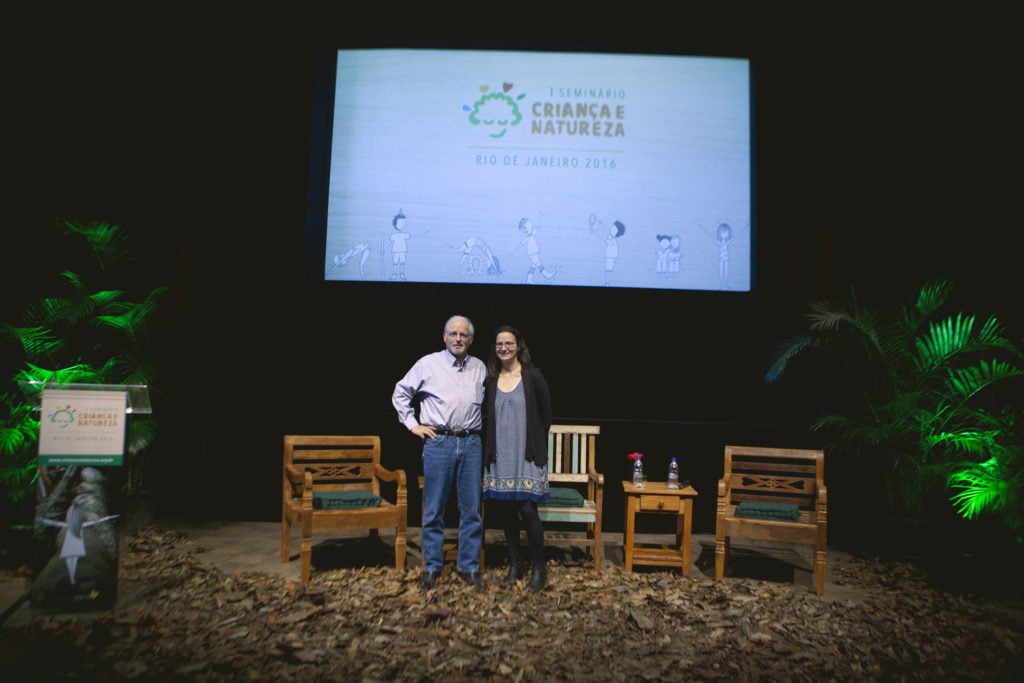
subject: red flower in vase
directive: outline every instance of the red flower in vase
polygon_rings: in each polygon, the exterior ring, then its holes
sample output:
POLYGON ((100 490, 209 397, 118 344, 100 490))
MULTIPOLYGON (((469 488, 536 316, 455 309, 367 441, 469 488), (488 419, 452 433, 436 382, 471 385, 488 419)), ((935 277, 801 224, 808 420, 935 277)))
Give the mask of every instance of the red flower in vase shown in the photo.
POLYGON ((638 452, 633 452, 628 455, 629 459, 635 461, 639 460, 643 458, 643 454, 638 452))

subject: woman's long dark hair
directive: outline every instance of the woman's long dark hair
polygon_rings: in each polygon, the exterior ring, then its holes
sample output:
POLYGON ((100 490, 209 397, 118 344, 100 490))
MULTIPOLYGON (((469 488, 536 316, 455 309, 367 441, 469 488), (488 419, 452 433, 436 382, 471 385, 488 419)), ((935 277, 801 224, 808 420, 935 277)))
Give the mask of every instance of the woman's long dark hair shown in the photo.
MULTIPOLYGON (((527 370, 532 366, 530 354, 528 347, 523 336, 519 330, 509 325, 504 325, 497 328, 492 335, 495 341, 499 333, 506 332, 511 334, 515 337, 517 346, 517 359, 521 365, 523 370, 527 370)), ((491 342, 487 365, 489 374, 493 377, 497 377, 501 369, 501 363, 497 356, 494 341, 491 342)))

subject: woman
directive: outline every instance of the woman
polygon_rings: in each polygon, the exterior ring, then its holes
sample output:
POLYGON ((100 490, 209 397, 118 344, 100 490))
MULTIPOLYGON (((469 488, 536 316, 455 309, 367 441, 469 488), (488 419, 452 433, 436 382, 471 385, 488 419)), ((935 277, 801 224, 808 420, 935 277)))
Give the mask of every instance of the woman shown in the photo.
POLYGON ((498 327, 488 362, 488 376, 485 382, 485 426, 483 499, 494 501, 488 505, 495 512, 505 532, 509 558, 509 570, 503 582, 508 585, 515 583, 522 573, 522 557, 519 546, 520 529, 525 526, 529 543, 532 572, 528 587, 533 592, 543 589, 547 581, 543 529, 537 510, 537 503, 548 499, 547 462, 547 437, 551 422, 551 406, 548 386, 541 372, 531 364, 529 350, 521 333, 512 326, 498 327))

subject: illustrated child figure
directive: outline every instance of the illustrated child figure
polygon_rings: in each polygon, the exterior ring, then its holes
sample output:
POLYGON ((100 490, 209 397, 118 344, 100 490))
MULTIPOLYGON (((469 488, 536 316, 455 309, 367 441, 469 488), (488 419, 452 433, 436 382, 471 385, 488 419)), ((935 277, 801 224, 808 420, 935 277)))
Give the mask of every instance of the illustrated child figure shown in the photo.
MULTIPOLYGON (((714 237, 718 245, 719 281, 719 285, 720 289, 725 290, 729 289, 729 246, 736 236, 730 224, 726 222, 721 222, 717 228, 714 237)), ((699 224, 702 230, 706 233, 708 232, 703 226, 699 224)))
POLYGON ((719 247, 719 267, 720 285, 722 289, 728 289, 728 270, 729 246, 733 239, 734 239, 731 226, 726 223, 721 223, 718 227, 716 233, 716 237, 719 247))
POLYGON ((673 234, 670 239, 670 247, 668 253, 668 269, 670 276, 680 272, 681 259, 682 255, 680 246, 681 242, 681 237, 677 234, 673 234))
POLYGON ((609 228, 608 232, 605 238, 605 275, 604 286, 610 285, 611 274, 613 270, 619 254, 618 247, 618 239, 625 233, 625 225, 620 221, 616 220, 609 228))
POLYGON ((558 272, 557 266, 554 270, 546 268, 543 264, 541 257, 541 251, 535 236, 537 229, 528 218, 522 218, 517 229, 526 236, 519 246, 524 246, 525 244, 530 266, 526 276, 526 284, 535 284, 534 273, 540 274, 549 282, 558 272))
POLYGON ((612 272, 619 255, 618 244, 618 238, 622 236, 625 231, 625 226, 622 222, 617 220, 605 231, 603 222, 598 220, 595 214, 592 213, 589 220, 590 226, 590 231, 604 240, 605 246, 605 270, 604 285, 609 287, 612 272))
POLYGON ((408 248, 407 241, 413 237, 418 237, 427 233, 413 234, 405 231, 406 217, 400 208, 399 213, 394 216, 392 223, 395 232, 390 235, 390 248, 392 252, 392 258, 393 270, 390 279, 406 281, 405 267, 408 248))
POLYGON ((660 234, 655 237, 658 241, 658 248, 656 252, 656 273, 658 278, 666 278, 668 273, 669 255, 671 248, 671 236, 660 234))
POLYGON ((333 264, 326 274, 330 274, 336 267, 343 267, 348 261, 356 256, 359 256, 359 270, 361 278, 365 278, 364 266, 370 254, 370 248, 369 244, 364 242, 355 245, 343 254, 336 254, 333 258, 333 264))
POLYGON ((464 268, 468 275, 480 275, 484 274, 495 275, 500 275, 502 271, 498 259, 484 240, 475 235, 471 235, 458 246, 454 246, 449 243, 445 244, 457 250, 461 255, 456 268, 456 272, 462 272, 464 268))

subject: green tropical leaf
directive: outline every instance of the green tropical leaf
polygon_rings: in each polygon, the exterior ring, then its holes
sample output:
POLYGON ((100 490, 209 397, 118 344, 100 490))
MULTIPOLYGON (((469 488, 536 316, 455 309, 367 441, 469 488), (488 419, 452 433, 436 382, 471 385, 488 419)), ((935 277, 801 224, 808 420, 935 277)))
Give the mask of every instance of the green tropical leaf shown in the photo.
POLYGON ((154 442, 157 436, 157 425, 154 420, 142 417, 132 417, 128 425, 126 436, 125 449, 127 454, 132 455, 138 454, 150 447, 154 442))
POLYGON ((982 326, 978 333, 976 342, 978 350, 991 349, 1000 349, 1020 358, 1021 354, 1018 348, 1009 339, 1005 337, 1005 330, 995 316, 990 316, 982 326))
POLYGON ((968 430, 953 432, 943 432, 927 435, 923 440, 923 444, 926 451, 931 450, 939 446, 947 446, 963 454, 975 456, 987 456, 999 449, 999 438, 1003 432, 997 430, 993 431, 968 430))
POLYGON ((38 476, 38 467, 36 458, 32 457, 27 464, 0 467, 0 483, 7 492, 9 499, 13 502, 17 502, 28 497, 33 491, 35 482, 38 476))
POLYGON ((111 314, 96 316, 95 320, 97 324, 115 329, 123 333, 134 342, 137 338, 139 332, 147 325, 157 308, 160 297, 167 288, 161 288, 149 294, 146 299, 138 303, 119 302, 118 306, 111 310, 111 314))
POLYGON ((20 425, 16 426, 9 426, 0 424, 0 454, 6 455, 17 451, 26 443, 26 436, 20 425))
POLYGON ((30 325, 46 327, 53 327, 64 324, 74 324, 92 315, 94 308, 93 303, 87 297, 77 298, 50 297, 39 299, 29 304, 23 312, 23 319, 30 325))
POLYGON ((956 396, 962 402, 976 395, 996 382, 1010 378, 1024 376, 1024 371, 1008 362, 997 359, 982 359, 974 366, 950 370, 947 383, 950 393, 956 396))
POLYGON ((834 333, 847 326, 858 333, 874 349, 879 349, 881 315, 875 310, 860 309, 855 306, 853 310, 848 310, 832 302, 817 302, 810 305, 808 316, 811 331, 818 333, 834 333))
MULTIPOLYGON (((971 520, 980 514, 988 512, 997 512, 1015 498, 1014 489, 1014 482, 1002 473, 997 460, 993 458, 983 463, 977 464, 951 474, 948 479, 948 485, 962 490, 950 497, 950 501, 961 515, 971 520)), ((1019 488, 1020 482, 1015 482, 1019 488)))
POLYGON ((16 382, 43 382, 57 384, 92 383, 103 383, 103 379, 100 373, 89 364, 76 364, 65 368, 55 369, 44 368, 27 363, 25 368, 18 372, 14 378, 16 382))
POLYGON ((945 304, 954 287, 953 283, 943 278, 926 284, 920 288, 914 309, 918 320, 925 320, 941 309, 945 304))
POLYGON ((22 345, 26 358, 30 359, 47 358, 53 356, 66 346, 66 340, 58 336, 49 327, 16 327, 6 326, 9 335, 22 345))
POLYGON ((39 425, 29 404, 23 399, 12 394, 0 394, 0 441, 0 484, 12 501, 18 501, 30 495, 36 474, 37 450, 35 445, 38 441, 39 425))
POLYGON ((807 317, 810 322, 810 329, 814 332, 831 332, 837 330, 845 322, 851 322, 854 317, 853 313, 844 309, 832 301, 821 301, 819 302, 812 302, 809 306, 807 317))
POLYGON ((106 271, 116 264, 132 260, 135 256, 128 243, 128 233, 119 226, 101 222, 94 222, 84 225, 74 221, 62 220, 64 233, 70 235, 78 235, 84 238, 102 270, 106 271))
POLYGON ((125 354, 120 354, 108 360, 100 370, 100 374, 104 377, 107 383, 131 385, 152 385, 157 375, 155 363, 141 360, 136 357, 125 354))
POLYGON ((949 362, 949 360, 970 347, 975 316, 959 314, 931 324, 927 333, 915 341, 915 347, 917 351, 917 363, 921 372, 929 373, 949 362))
POLYGON ((770 383, 777 380, 782 376, 792 359, 806 351, 817 346, 816 340, 812 337, 804 335, 789 338, 773 347, 769 355, 769 366, 765 376, 765 381, 770 383))
POLYGON ((48 297, 37 300, 28 305, 23 314, 24 319, 31 324, 52 327, 62 325, 73 325, 89 319, 93 316, 110 310, 125 293, 120 290, 104 290, 97 292, 90 292, 74 272, 63 272, 62 277, 66 283, 67 297, 48 297))

